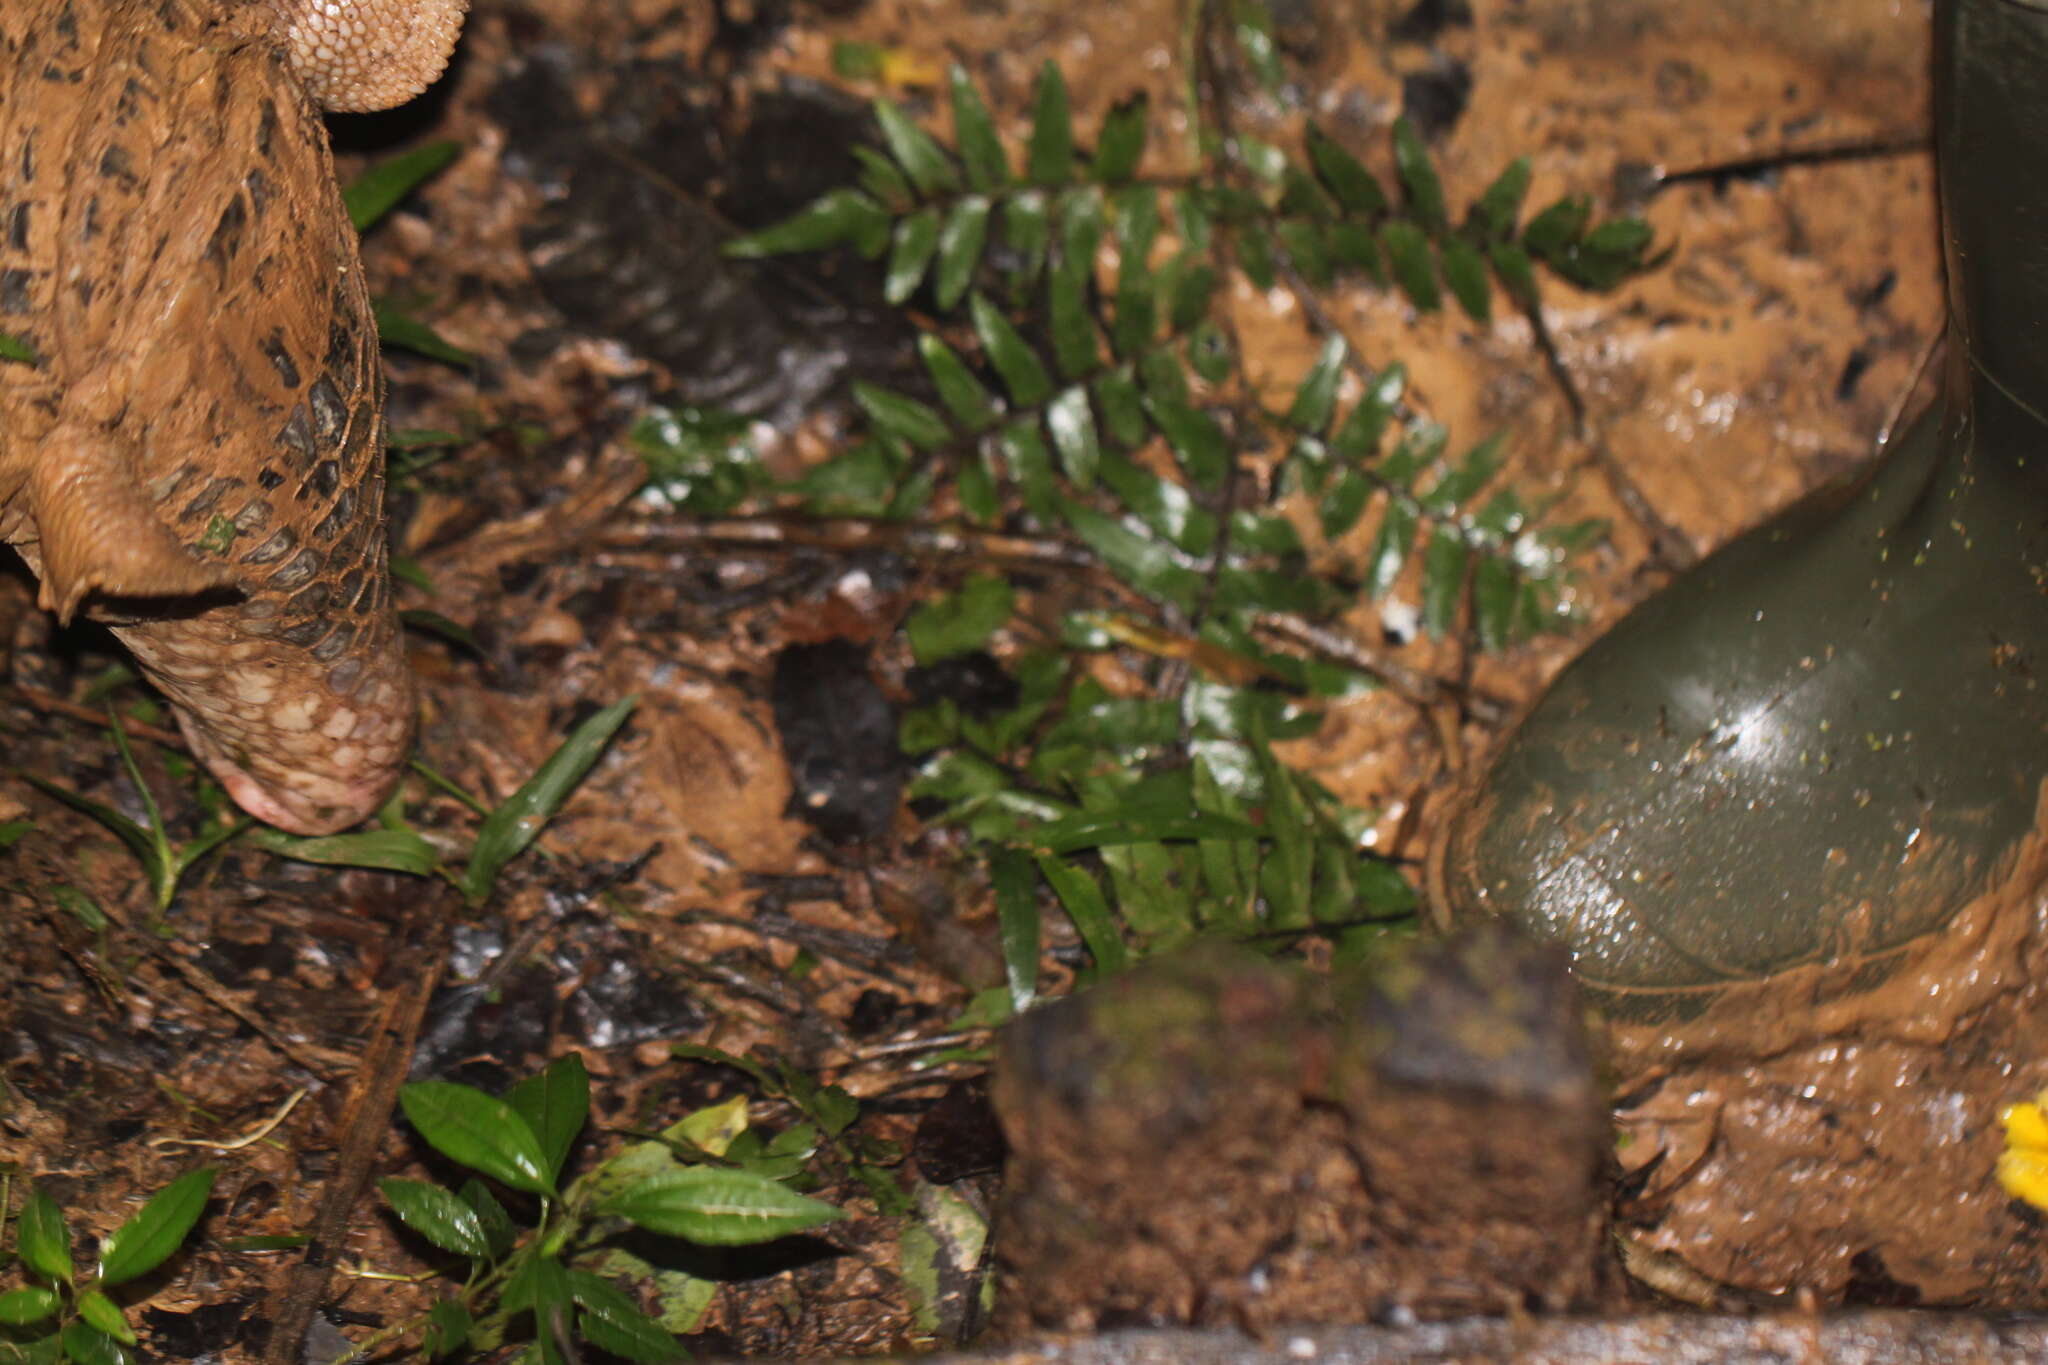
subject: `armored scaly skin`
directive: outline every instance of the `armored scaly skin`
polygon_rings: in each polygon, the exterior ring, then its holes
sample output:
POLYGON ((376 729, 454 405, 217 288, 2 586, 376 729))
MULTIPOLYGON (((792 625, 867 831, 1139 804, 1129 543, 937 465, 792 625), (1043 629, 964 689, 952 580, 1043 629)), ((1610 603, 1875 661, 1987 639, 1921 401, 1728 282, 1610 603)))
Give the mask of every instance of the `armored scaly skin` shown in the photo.
POLYGON ((66 620, 80 609, 110 624, 173 705, 192 748, 247 811, 291 831, 325 834, 361 820, 394 786, 411 743, 415 702, 393 607, 384 534, 382 379, 368 297, 317 106, 361 110, 404 102, 441 72, 467 0, 0 0, 0 329, 34 348, 37 364, 0 362, 0 534, 41 578, 41 602, 66 620))

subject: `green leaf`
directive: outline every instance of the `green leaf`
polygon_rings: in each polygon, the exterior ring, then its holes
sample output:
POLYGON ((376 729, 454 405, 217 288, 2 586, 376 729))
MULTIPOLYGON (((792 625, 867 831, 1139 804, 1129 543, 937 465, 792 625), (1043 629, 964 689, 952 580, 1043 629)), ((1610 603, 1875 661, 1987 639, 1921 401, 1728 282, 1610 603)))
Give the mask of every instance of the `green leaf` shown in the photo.
POLYGON ((1146 96, 1141 93, 1119 103, 1105 119, 1098 137, 1092 177, 1099 184, 1116 184, 1130 179, 1135 173, 1145 145, 1148 108, 1146 96))
POLYGON ((1334 334, 1326 339, 1317 360, 1298 388, 1286 419, 1289 426, 1302 432, 1322 432, 1330 421, 1348 350, 1342 336, 1334 334))
POLYGON ((1085 376, 1101 362, 1098 341, 1087 302, 1088 279, 1084 272, 1069 265, 1063 264, 1048 275, 1048 322, 1055 360, 1061 375, 1071 379, 1085 376))
POLYGON ((637 704, 637 696, 628 696, 586 719, 519 790, 484 819, 460 887, 473 907, 487 900, 499 871, 533 841, 597 760, 615 732, 623 725, 637 704))
POLYGON ((1562 197, 1537 214, 1522 231, 1521 244, 1533 255, 1555 263, 1569 247, 1576 243, 1591 215, 1591 200, 1581 194, 1562 197))
POLYGON ((1448 230, 1448 221, 1443 190, 1422 138, 1412 121, 1404 115, 1395 119, 1393 137, 1396 167, 1410 208, 1424 229, 1434 237, 1448 230))
POLYGON ((462 146, 455 141, 435 141, 382 161, 369 168, 342 191, 343 201, 353 227, 361 234, 383 217, 417 187, 454 160, 462 146))
POLYGON ((1035 93, 1032 130, 1028 144, 1026 177, 1031 183, 1047 186, 1063 185, 1070 180, 1073 172, 1073 137, 1067 90, 1062 72, 1049 58, 1041 68, 1035 93))
POLYGON ((567 1274, 568 1288, 581 1313, 578 1324, 583 1337, 610 1354, 645 1365, 660 1365, 664 1362, 686 1359, 689 1353, 666 1328, 643 1313, 627 1295, 611 1283, 586 1271, 570 1269, 567 1274))
POLYGON ((1486 259, 1476 247, 1461 237, 1452 237, 1445 240, 1441 249, 1441 261, 1444 280, 1463 309, 1474 321, 1484 323, 1490 318, 1490 291, 1486 259))
POLYGON ((949 69, 948 78, 956 142, 965 166, 969 187, 977 192, 989 193, 1009 184, 1010 169, 988 108, 964 67, 955 62, 949 69))
POLYGON ((501 1257, 514 1245, 519 1230, 502 1206, 481 1181, 470 1177, 458 1191, 458 1196, 476 1215, 485 1236, 491 1257, 501 1257))
POLYGON ((1439 516, 1450 515, 1461 509, 1498 471, 1504 439, 1500 433, 1494 433, 1478 444, 1420 500, 1424 510, 1439 516))
POLYGON ((1405 367, 1397 362, 1388 366, 1373 379, 1332 440, 1332 449, 1351 463, 1359 463, 1368 459, 1378 448, 1389 420, 1400 403, 1405 387, 1405 367))
POLYGON ((1514 619, 1518 585, 1510 562, 1497 554, 1481 553, 1473 567, 1472 594, 1475 629, 1482 649, 1493 651, 1505 647, 1515 635, 1514 619))
POLYGON ((1093 186, 1069 191, 1061 196, 1060 227, 1060 253, 1062 265, 1074 271, 1083 282, 1091 278, 1101 240, 1107 229, 1102 192, 1093 186))
POLYGON ((1127 370, 1120 369, 1104 373, 1093 382, 1095 402, 1112 437, 1127 449, 1135 449, 1146 440, 1150 429, 1142 398, 1135 383, 1127 370))
POLYGON ((1388 499, 1369 562, 1363 591, 1368 598, 1381 598, 1391 589, 1407 560, 1417 528, 1417 515, 1412 505, 1401 499, 1388 499))
POLYGON ((1236 239, 1237 262, 1255 288, 1263 291, 1272 289, 1278 281, 1278 266, 1273 241, 1264 223, 1252 222, 1241 226, 1236 239))
POLYGON ((298 837, 268 827, 251 827, 243 832, 243 841, 278 856, 311 864, 374 869, 423 876, 433 875, 439 860, 434 848, 415 832, 404 829, 389 829, 334 836, 298 837))
POLYGON ((1420 311, 1429 312, 1439 308, 1441 297, 1432 265, 1428 241, 1421 229, 1404 220, 1394 219, 1384 224, 1380 231, 1380 239, 1389 261, 1394 278, 1403 291, 1420 311))
POLYGON ((547 1157, 533 1128, 508 1104, 471 1087, 450 1082, 424 1081, 402 1086, 398 1100, 407 1118, 429 1144, 452 1160, 521 1191, 552 1196, 553 1185, 547 1174, 547 1157))
POLYGON ((168 846, 157 835, 112 807, 83 796, 31 772, 21 772, 20 776, 46 794, 92 817, 118 836, 138 859, 153 886, 162 887, 169 872, 166 856, 168 846))
POLYGON ((1040 853, 1034 856, 1037 867, 1060 900, 1094 960, 1096 972, 1106 975, 1114 975, 1124 970, 1128 962, 1128 952, 1100 884, 1089 873, 1050 853, 1040 853))
POLYGON ((1484 192, 1472 209, 1471 221, 1484 238, 1494 240, 1512 236, 1514 232, 1531 177, 1531 164, 1528 156, 1521 156, 1509 164, 1484 192))
POLYGON ((1122 456, 1110 455, 1102 464, 1103 479, 1119 498, 1151 531, 1173 542, 1178 548, 1192 556, 1206 555, 1214 546, 1219 526, 1213 513, 1195 503, 1183 486, 1161 478, 1122 456))
POLYGON ((372 310, 381 344, 406 350, 460 368, 466 368, 474 363, 475 357, 469 352, 446 341, 430 325, 386 299, 373 299, 372 310))
POLYGON ((1288 259, 1307 284, 1316 289, 1327 289, 1333 281, 1332 256, 1325 244, 1324 230, 1317 224, 1299 221, 1284 221, 1277 225, 1275 234, 1288 259))
POLYGON ((1060 510, 1078 537, 1101 557, 1111 572, 1140 592, 1186 610, 1192 610, 1203 589, 1203 577, 1179 562, 1170 546, 1135 532, 1120 522, 1079 503, 1061 499, 1060 510))
POLYGON ((454 1193, 439 1186, 411 1180, 390 1178, 379 1181, 379 1187, 401 1222, 439 1249, 479 1261, 491 1258, 490 1241, 475 1211, 454 1193))
POLYGON ((4 361, 34 365, 40 364, 40 357, 31 345, 17 336, 0 331, 0 361, 4 361))
POLYGON ((1029 1008, 1036 995, 1040 924, 1036 895, 1037 879, 1030 856, 1014 849, 997 849, 990 854, 990 872, 995 891, 1004 963, 1012 1007, 1019 1015, 1029 1008))
POLYGON ((1057 514, 1052 456, 1036 420, 1021 417, 1004 427, 997 439, 1010 475, 1020 488, 1027 508, 1033 517, 1042 522, 1050 522, 1057 514))
POLYGON ((1333 262, 1337 266, 1359 270, 1376 284, 1385 284, 1386 274, 1381 252, 1372 231, 1363 225, 1354 223, 1338 223, 1330 229, 1327 246, 1333 262))
POLYGON ((74 1365, 129 1365, 130 1357, 113 1338, 81 1321, 72 1321, 62 1328, 59 1338, 65 1356, 74 1365))
POLYGON ((906 212, 915 205, 917 197, 905 175, 886 155, 866 145, 856 145, 851 149, 861 168, 858 184, 863 190, 894 213, 906 212))
POLYGON ((156 1268, 178 1249, 203 1211, 214 1182, 215 1170, 202 1167, 174 1180, 103 1241, 100 1258, 100 1283, 109 1286, 123 1283, 156 1268))
POLYGON ((1067 476, 1077 489, 1085 490, 1093 486, 1102 461, 1102 455, 1095 422, 1085 386, 1075 385, 1060 392, 1046 409, 1046 426, 1067 476))
POLYGON ((844 188, 830 192, 789 218, 759 231, 732 239, 724 244, 724 253, 732 258, 751 259, 815 250, 850 242, 865 255, 871 255, 887 242, 892 220, 884 206, 866 192, 844 188))
POLYGON ((1215 270, 1205 264, 1196 263, 1178 272, 1173 281, 1168 307, 1169 325, 1177 331, 1189 331, 1208 315, 1219 279, 1215 270))
POLYGON ((900 306, 912 297, 923 280, 938 244, 939 213, 935 207, 928 206, 899 221, 893 234, 891 253, 885 274, 884 295, 889 304, 900 306))
POLYGON ((991 203, 985 196, 974 195, 961 198, 947 219, 938 241, 938 273, 934 291, 937 306, 943 311, 951 310, 965 293, 972 281, 986 242, 991 203))
POLYGON ((938 411, 921 401, 862 381, 854 385, 853 396, 876 429, 924 449, 934 449, 953 439, 952 428, 938 411))
POLYGON ((61 1211, 55 1203, 37 1187, 31 1185, 16 1219, 16 1251, 24 1265, 33 1273, 46 1280, 67 1285, 72 1283, 70 1235, 61 1211))
POLYGON ((1020 408, 1034 408, 1045 402, 1051 393, 1051 382, 1041 362, 1017 330, 985 296, 977 293, 970 298, 970 313, 977 336, 1008 390, 1011 401, 1020 408))
POLYGON ((1149 395, 1148 407, 1154 422, 1165 435, 1189 478, 1197 488, 1212 492, 1220 488, 1229 471, 1230 453, 1227 439, 1220 425, 1209 415, 1179 400, 1149 395))
POLYGON ((541 1071, 512 1087, 503 1097, 506 1104, 523 1119, 538 1139, 545 1158, 545 1173, 550 1183, 557 1183, 569 1153, 585 1125, 589 1112, 589 1079, 580 1053, 571 1052, 553 1061, 541 1071))
POLYGON ((960 177, 950 158, 935 139, 887 98, 876 98, 872 107, 888 150, 923 196, 934 197, 955 192, 960 188, 960 177))
POLYGON ((1345 471, 1323 496, 1318 506, 1318 516, 1324 536, 1334 541, 1346 534, 1357 525, 1374 491, 1374 485, 1366 478, 1352 471, 1345 471))
POLYGON ((1462 593, 1469 552, 1466 542, 1447 526, 1436 527, 1424 552, 1421 614, 1424 627, 1432 637, 1441 637, 1454 626, 1462 593))
POLYGON ((1527 252, 1518 244, 1511 242, 1494 244, 1489 253, 1493 266, 1512 300, 1519 306, 1525 308, 1534 307, 1538 300, 1538 290, 1532 262, 1527 252))
POLYGON ((771 1180, 743 1171, 698 1166, 651 1176, 599 1204, 597 1213, 623 1218, 647 1230, 709 1246, 747 1245, 765 1242, 844 1217, 843 1210, 796 1193, 771 1180))
POLYGON ((55 1291, 44 1287, 27 1287, 0 1295, 0 1324, 20 1326, 37 1322, 55 1314, 60 1304, 60 1299, 55 1291))
POLYGON ((1004 196, 1002 227, 1004 241, 1019 263, 1009 272, 1019 283, 1035 278, 1044 266, 1051 234, 1048 195, 1042 191, 1032 190, 1004 196))
POLYGON ((1009 620, 1015 609, 1014 591, 1006 579, 992 575, 979 575, 969 578, 956 592, 924 604, 912 613, 905 627, 918 664, 926 666, 978 650, 1009 620))
POLYGON ((942 401, 955 421, 972 433, 984 430, 999 420, 1000 413, 994 398, 973 374, 958 354, 938 335, 928 332, 920 335, 918 342, 919 355, 942 401))
POLYGON ((470 1314, 461 1302, 451 1299, 441 1299, 429 1309, 427 1326, 421 1344, 430 1358, 438 1358, 452 1354, 467 1344, 474 1324, 470 1314))

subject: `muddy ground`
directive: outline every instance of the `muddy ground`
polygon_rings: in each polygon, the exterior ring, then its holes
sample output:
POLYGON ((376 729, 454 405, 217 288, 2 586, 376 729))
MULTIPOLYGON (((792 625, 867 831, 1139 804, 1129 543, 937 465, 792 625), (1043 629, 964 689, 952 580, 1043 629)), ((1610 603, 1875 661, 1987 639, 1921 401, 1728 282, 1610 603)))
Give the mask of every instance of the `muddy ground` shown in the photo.
MULTIPOLYGON (((821 529, 771 504, 708 520, 655 506, 626 432, 650 401, 730 406, 759 421, 767 465, 785 475, 819 463, 847 438, 852 381, 914 378, 910 324, 850 260, 817 274, 720 262, 721 239, 772 222, 838 181, 866 99, 883 92, 942 134, 944 70, 959 61, 985 91, 1006 142, 1021 146, 1040 64, 1063 70, 1084 143, 1120 100, 1150 96, 1149 173, 1186 171, 1190 81, 1181 4, 892 1, 695 5, 479 0, 451 78, 411 109, 335 124, 343 177, 423 139, 452 138, 458 157, 365 241, 373 286, 475 359, 460 366, 391 353, 391 425, 461 437, 393 475, 393 548, 419 569, 403 600, 462 629, 414 632, 425 762, 488 804, 506 797, 597 707, 637 694, 635 715, 539 842, 475 909, 433 881, 309 866, 236 843, 201 862, 158 916, 131 855, 107 830, 13 775, 0 780, 0 819, 34 825, 6 852, 0 1170, 55 1197, 77 1232, 102 1232, 201 1159, 221 1170, 202 1238, 146 1287, 151 1355, 253 1358, 267 1346, 297 1252, 247 1240, 303 1234, 356 1158, 379 1176, 449 1174, 366 1090, 404 1070, 403 1049, 377 1051, 438 973, 443 990, 418 1029, 429 1071, 495 1092, 570 1050, 592 1075, 591 1158, 738 1093, 770 1132, 796 1120, 740 1071, 675 1053, 679 1042, 780 1061, 861 1101, 858 1135, 903 1191, 918 1190, 919 1124, 941 1095, 981 1074, 985 1033, 959 1019, 972 994, 1004 980, 993 895, 960 850, 881 781, 838 828, 807 821, 785 747, 793 713, 855 704, 838 693, 777 708, 776 662, 791 647, 850 641, 811 667, 872 677, 889 708, 910 697, 904 617, 1016 543, 946 543, 843 520, 821 529), (671 159, 653 168, 619 150, 652 127, 671 159), (259 1138, 228 1150, 300 1089, 306 1096, 259 1138), (847 51, 883 54, 877 74, 844 75, 847 51)), ((1469 202, 1513 156, 1532 158, 1532 205, 1582 190, 1606 212, 1641 211, 1672 253, 1658 269, 1600 294, 1545 278, 1542 315, 1554 364, 1524 315, 1419 314, 1398 292, 1339 285, 1318 300, 1372 366, 1404 361, 1416 404, 1457 433, 1507 432, 1505 476, 1560 519, 1603 518, 1609 531, 1576 566, 1573 627, 1494 653, 1414 631, 1419 570, 1328 628, 1486 708, 1423 706, 1391 687, 1331 700, 1316 731, 1280 752, 1371 819, 1363 846, 1412 871, 1452 786, 1513 710, 1589 637, 1695 556, 1865 456, 1907 399, 1941 323, 1922 5, 1863 0, 1673 6, 1654 0, 1320 0, 1274 5, 1284 88, 1229 95, 1236 128, 1285 145, 1309 114, 1386 175, 1388 123, 1404 109, 1423 123, 1453 206, 1469 202)), ((848 1354, 951 1343, 903 1283, 900 1213, 882 1209, 843 1150, 821 1162, 816 1193, 853 1214, 799 1243, 683 1255, 666 1267, 709 1288, 674 1313, 701 1353, 848 1354)), ((120 654, 94 630, 51 631, 18 570, 0 586, 12 652, 0 723, 8 764, 143 815, 95 709, 95 682, 120 654)), ((322 1330, 360 1338, 421 1312, 436 1255, 365 1195, 338 1228, 322 1330)), ((1258 393, 1283 407, 1322 344, 1294 294, 1226 280, 1227 315, 1258 393)), ((204 816, 175 744, 140 746, 141 773, 181 838, 204 816)), ((413 780, 405 816, 440 847, 464 847, 476 818, 438 785, 413 780)), ((1012 656, 1060 610, 1122 601, 1095 577, 1054 574, 1042 620, 998 636, 993 653, 1012 656)), ((1083 957, 1062 917, 1048 911, 1041 991, 1063 991, 1083 957)), ((1092 664, 1122 696, 1162 685, 1157 659, 1133 650, 1092 664)))

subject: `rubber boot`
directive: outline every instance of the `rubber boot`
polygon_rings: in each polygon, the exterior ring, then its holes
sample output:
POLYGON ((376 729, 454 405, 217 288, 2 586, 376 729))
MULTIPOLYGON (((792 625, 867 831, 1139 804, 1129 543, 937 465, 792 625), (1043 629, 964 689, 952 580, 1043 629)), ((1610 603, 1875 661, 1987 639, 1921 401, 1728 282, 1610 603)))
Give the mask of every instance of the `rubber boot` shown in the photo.
POLYGON ((1617 1022, 1664 1025, 1699 1015, 1740 987, 1806 968, 1815 1001, 1866 991, 1889 978, 2015 869, 2041 818, 2040 789, 2048 770, 2048 270, 2048 22, 2048 7, 2011 0, 1941 0, 1935 19, 1937 149, 1951 307, 1948 362, 1939 400, 1875 466, 1739 537, 1633 612, 1571 664, 1505 742, 1475 794, 1448 823, 1433 860, 1433 888, 1452 917, 1495 912, 1570 948, 1595 1001, 1617 1022))

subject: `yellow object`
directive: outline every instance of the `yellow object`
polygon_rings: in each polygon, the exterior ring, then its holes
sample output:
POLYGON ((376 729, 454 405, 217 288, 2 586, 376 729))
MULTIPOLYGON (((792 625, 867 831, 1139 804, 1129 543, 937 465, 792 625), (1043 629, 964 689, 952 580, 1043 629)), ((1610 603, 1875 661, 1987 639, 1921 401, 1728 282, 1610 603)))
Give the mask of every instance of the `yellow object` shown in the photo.
POLYGON ((2039 1208, 2048 1209, 2048 1091, 2044 1091, 2034 1101, 2011 1104, 2000 1112, 2000 1121, 2005 1130, 2006 1146, 1997 1163, 1996 1172, 2001 1186, 2008 1195, 2039 1208))

